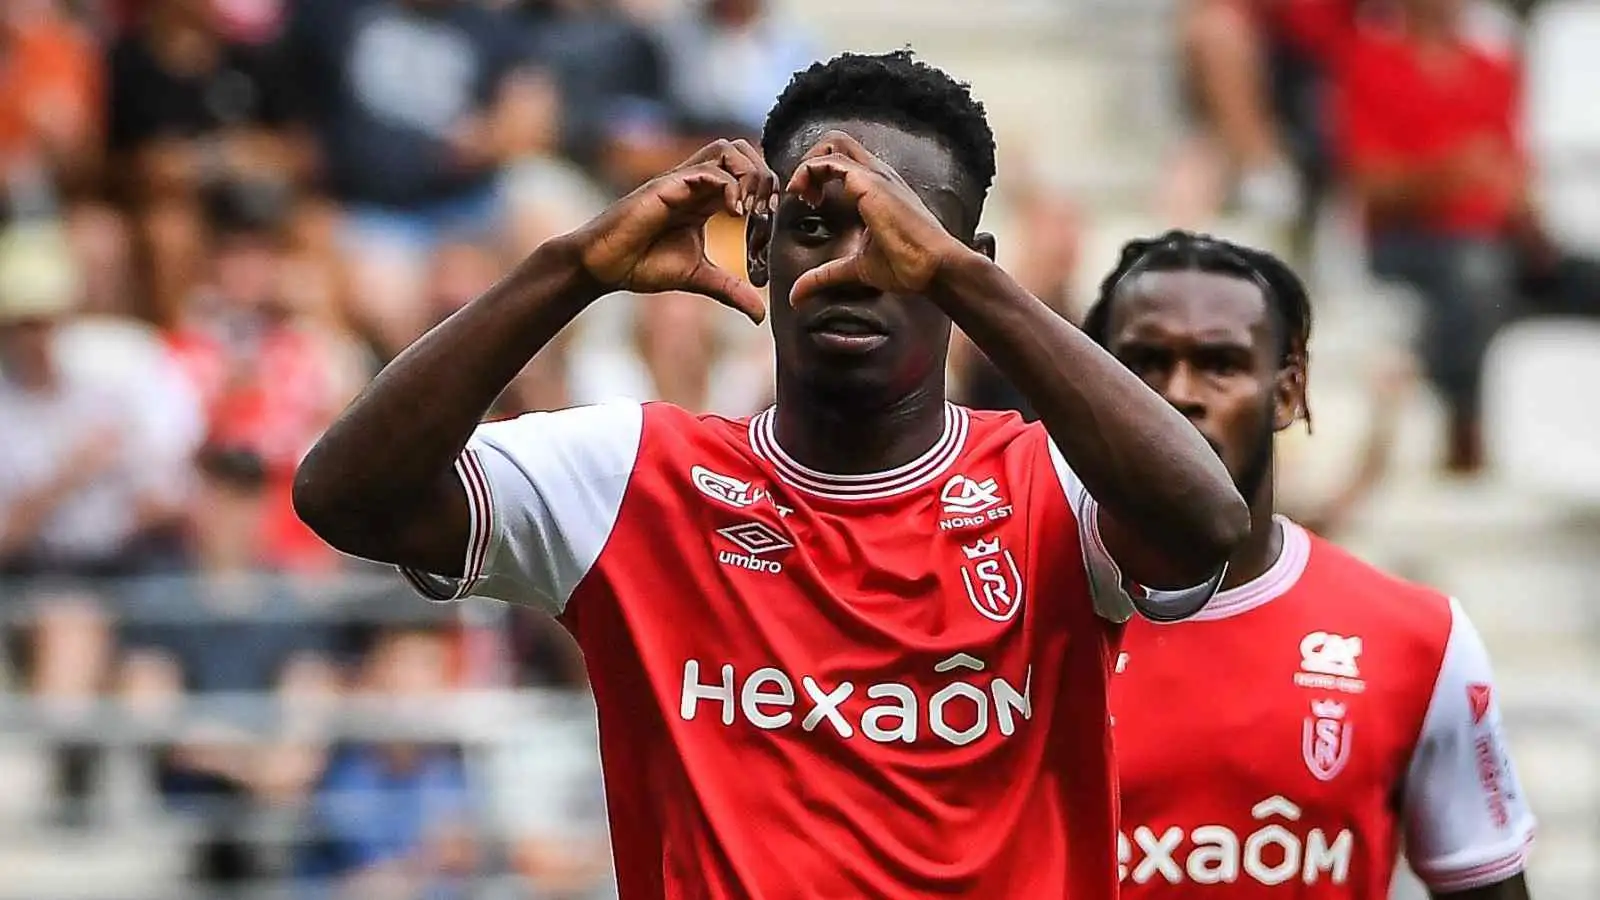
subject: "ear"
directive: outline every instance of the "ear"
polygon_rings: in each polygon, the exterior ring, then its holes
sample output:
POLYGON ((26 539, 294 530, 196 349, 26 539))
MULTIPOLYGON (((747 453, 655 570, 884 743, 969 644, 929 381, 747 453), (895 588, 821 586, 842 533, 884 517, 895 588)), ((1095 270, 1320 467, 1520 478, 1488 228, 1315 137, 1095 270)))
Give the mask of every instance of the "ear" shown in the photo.
POLYGON ((983 254, 992 261, 996 259, 996 240, 993 234, 985 232, 979 232, 974 237, 970 245, 975 250, 983 254))
POLYGON ((770 279, 770 251, 775 215, 749 215, 746 220, 746 250, 747 254, 746 267, 749 281, 756 288, 766 287, 770 279))
POLYGON ((1284 431, 1302 418, 1309 422, 1309 412, 1307 396, 1307 368, 1305 356, 1299 353, 1291 353, 1289 357, 1277 371, 1274 387, 1274 431, 1284 431))

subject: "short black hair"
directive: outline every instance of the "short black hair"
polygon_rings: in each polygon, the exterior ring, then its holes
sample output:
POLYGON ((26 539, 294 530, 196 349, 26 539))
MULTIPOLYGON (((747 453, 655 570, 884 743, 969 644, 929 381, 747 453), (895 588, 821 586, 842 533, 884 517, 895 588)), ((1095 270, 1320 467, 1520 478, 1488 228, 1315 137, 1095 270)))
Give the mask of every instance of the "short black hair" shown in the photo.
POLYGON ((970 179, 980 211, 996 174, 995 139, 982 104, 972 96, 969 85, 918 59, 910 49, 878 54, 845 53, 825 62, 818 62, 794 75, 767 116, 761 139, 761 150, 769 161, 775 160, 803 127, 824 119, 857 119, 882 123, 935 138, 947 146, 970 179))
POLYGON ((1104 347, 1110 340, 1109 327, 1112 305, 1120 286, 1132 276, 1145 272, 1194 270, 1236 277, 1258 285, 1273 313, 1279 339, 1279 364, 1285 364, 1296 357, 1304 363, 1308 358, 1312 313, 1308 291, 1299 276, 1284 262, 1272 253, 1197 232, 1174 229, 1154 238, 1136 239, 1123 245, 1117 267, 1102 281, 1096 301, 1085 316, 1083 331, 1104 347))

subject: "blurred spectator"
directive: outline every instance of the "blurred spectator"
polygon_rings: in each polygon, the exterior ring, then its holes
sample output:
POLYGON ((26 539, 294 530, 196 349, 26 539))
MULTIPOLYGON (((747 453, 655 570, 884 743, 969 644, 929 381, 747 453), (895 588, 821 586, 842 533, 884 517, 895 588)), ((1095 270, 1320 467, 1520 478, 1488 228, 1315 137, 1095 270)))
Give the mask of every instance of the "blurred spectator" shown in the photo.
POLYGON ((1368 418, 1365 433, 1357 446, 1349 470, 1341 474, 1331 490, 1315 496, 1297 479, 1300 457, 1308 452, 1311 435, 1309 426, 1303 431, 1295 429, 1279 437, 1280 474, 1279 510, 1306 528, 1327 539, 1339 540, 1388 476, 1406 402, 1417 380, 1410 354, 1397 351, 1374 367, 1368 393, 1368 418))
MULTIPOLYGON (((106 371, 70 366, 62 351, 78 290, 75 264, 64 234, 50 225, 14 225, 0 236, 0 435, 0 577, 70 578, 66 590, 45 586, 35 599, 26 668, 31 689, 54 713, 73 717, 101 686, 109 660, 109 630, 102 611, 101 590, 88 581, 174 566, 183 559, 179 525, 195 431, 192 396, 172 379, 126 380, 138 370, 106 371)), ((64 813, 76 819, 89 792, 94 759, 79 747, 64 747, 57 758, 64 813)))
MULTIPOLYGON (((304 850, 296 868, 308 879, 335 880, 334 896, 356 898, 412 898, 436 900, 466 896, 465 878, 477 869, 478 851, 474 837, 475 814, 461 755, 455 748, 398 740, 381 743, 348 745, 335 753, 316 789, 311 823, 314 845, 304 850)), ((447 682, 449 651, 445 637, 421 628, 388 630, 379 635, 362 668, 359 690, 398 726, 436 714, 447 682)))
POLYGON ((483 783, 498 831, 506 836, 511 867, 527 889, 518 896, 567 900, 598 900, 615 897, 596 724, 591 701, 580 695, 543 695, 532 701, 520 702, 512 737, 488 753, 483 770, 483 783))
POLYGON ((291 36, 298 73, 310 99, 328 190, 347 209, 343 241, 351 258, 354 316, 384 354, 394 354, 412 341, 426 324, 418 288, 428 253, 447 237, 487 235, 495 229, 503 213, 498 174, 503 164, 549 147, 555 139, 557 98, 548 80, 526 66, 527 47, 503 15, 462 0, 347 0, 338 4, 305 0, 299 4, 291 36))
MULTIPOLYGON (((1009 269, 1026 289, 1063 315, 1076 320, 1081 317, 1071 291, 1078 268, 1083 226, 1080 208, 1068 193, 1026 178, 1026 187, 1011 194, 1018 222, 1016 238, 1001 247, 1009 269)), ((951 372, 963 402, 980 409, 1017 410, 1030 419, 1035 415, 1024 397, 958 329, 952 335, 951 372)))
POLYGON ((154 381, 135 390, 82 375, 61 359, 57 342, 63 324, 71 318, 77 290, 75 265, 63 236, 47 225, 18 225, 0 237, 0 432, 7 436, 0 444, 0 572, 15 574, 65 573, 115 575, 144 571, 180 556, 174 537, 188 483, 194 439, 157 431, 151 426, 189 418, 169 412, 194 401, 176 384, 154 381))
POLYGON ((774 14, 765 0, 692 0, 687 13, 666 23, 662 31, 672 82, 671 96, 687 127, 696 137, 758 138, 770 107, 795 72, 810 66, 818 58, 812 36, 800 24, 774 14))
POLYGON ((240 182, 262 191, 284 191, 302 175, 307 165, 303 144, 291 139, 289 128, 300 116, 286 59, 272 49, 228 41, 212 0, 150 0, 135 30, 116 42, 111 51, 110 146, 121 178, 120 191, 134 206, 147 253, 153 316, 164 324, 172 321, 198 270, 203 249, 199 202, 202 191, 220 184, 240 182))
POLYGON ((729 311, 696 294, 671 292, 655 295, 626 298, 631 307, 622 324, 625 330, 619 341, 590 341, 570 358, 569 375, 574 405, 626 398, 641 400, 662 399, 690 409, 732 416, 748 415, 767 404, 771 375, 763 370, 771 363, 756 363, 741 337, 749 333, 729 311))
POLYGON ((208 277, 192 299, 168 341, 204 400, 211 441, 255 454, 266 468, 266 496, 260 561, 279 568, 318 569, 334 564, 336 557, 301 524, 292 509, 290 498, 294 466, 366 379, 366 371, 351 345, 303 316, 290 302, 290 276, 298 271, 288 266, 283 207, 274 197, 233 188, 209 192, 207 218, 213 243, 208 277))
POLYGON ((321 746, 285 721, 288 707, 266 710, 238 702, 241 696, 279 697, 280 703, 334 696, 338 683, 330 662, 337 635, 330 622, 308 617, 308 607, 287 582, 262 572, 257 554, 267 486, 266 467, 249 452, 214 447, 200 454, 201 485, 190 511, 199 564, 196 574, 141 580, 128 593, 121 688, 135 712, 155 718, 169 713, 179 700, 214 701, 187 723, 181 741, 158 754, 156 774, 161 793, 174 808, 196 815, 204 828, 193 867, 196 878, 208 887, 245 884, 269 871, 250 831, 259 804, 293 804, 305 797, 322 764, 321 746))
POLYGON ((1199 116, 1200 132, 1169 171, 1168 213, 1179 221, 1202 222, 1214 215, 1229 193, 1242 211, 1286 226, 1311 213, 1328 176, 1325 101, 1326 75, 1342 51, 1363 0, 1185 0, 1181 29, 1187 92, 1199 116))
POLYGON ((56 204, 55 193, 62 187, 75 194, 87 188, 97 172, 100 155, 102 73, 98 51, 90 36, 63 15, 53 0, 10 0, 0 8, 0 180, 12 213, 46 211, 56 204))
POLYGON ((509 7, 528 33, 532 56, 548 67, 559 85, 561 97, 561 149, 566 155, 619 188, 629 188, 680 160, 688 151, 678 134, 669 96, 669 75, 666 59, 652 32, 621 9, 615 0, 518 0, 509 7))
POLYGON ((1342 68, 1337 119, 1344 172, 1366 208, 1371 263, 1378 275, 1405 283, 1422 297, 1425 314, 1420 350, 1426 373, 1447 404, 1450 416, 1445 465, 1451 472, 1476 472, 1484 462, 1479 404, 1484 354, 1497 329, 1517 308, 1521 289, 1534 289, 1552 306, 1595 310, 1600 300, 1600 278, 1592 262, 1567 257, 1546 236, 1532 201, 1530 168, 1523 142, 1519 65, 1509 50, 1477 40, 1469 29, 1466 0, 1401 0, 1393 17, 1366 23, 1358 31, 1342 68))

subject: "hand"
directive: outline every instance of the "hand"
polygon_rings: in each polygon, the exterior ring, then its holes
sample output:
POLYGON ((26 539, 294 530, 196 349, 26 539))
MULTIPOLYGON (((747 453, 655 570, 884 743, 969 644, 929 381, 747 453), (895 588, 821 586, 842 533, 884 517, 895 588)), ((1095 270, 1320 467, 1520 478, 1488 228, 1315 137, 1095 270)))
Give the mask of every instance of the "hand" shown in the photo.
POLYGON ((584 271, 606 288, 646 293, 682 290, 704 295, 741 312, 759 324, 766 314, 761 294, 745 280, 711 262, 706 254, 705 225, 710 217, 722 212, 741 217, 748 212, 771 213, 777 179, 748 141, 718 141, 704 147, 678 167, 645 183, 574 234, 584 271))
POLYGON ((861 283, 887 293, 924 295, 947 261, 974 251, 948 232, 894 168, 879 160, 850 135, 832 130, 805 154, 785 190, 813 206, 819 205, 830 182, 840 184, 845 199, 856 206, 865 226, 865 236, 854 253, 826 263, 801 275, 792 288, 789 302, 794 305, 831 286, 861 283))

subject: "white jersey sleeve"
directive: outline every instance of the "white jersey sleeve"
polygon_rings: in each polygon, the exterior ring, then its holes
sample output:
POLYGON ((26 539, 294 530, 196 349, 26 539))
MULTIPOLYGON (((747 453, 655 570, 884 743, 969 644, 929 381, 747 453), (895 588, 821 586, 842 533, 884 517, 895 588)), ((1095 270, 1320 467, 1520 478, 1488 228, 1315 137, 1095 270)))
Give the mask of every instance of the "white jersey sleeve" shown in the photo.
POLYGON ((1097 612, 1103 618, 1116 623, 1126 622, 1135 612, 1152 621, 1173 622, 1185 619, 1200 611, 1217 591, 1227 570, 1225 566, 1204 582, 1191 587, 1173 590, 1156 590, 1139 585, 1126 577, 1103 543, 1098 526, 1099 505, 1070 467, 1054 442, 1050 440, 1049 448, 1052 464, 1078 524, 1085 567, 1097 612))
POLYGON ((1480 636, 1455 599, 1451 600, 1452 627, 1433 695, 1406 777, 1403 811, 1407 856, 1411 867, 1430 889, 1445 894, 1496 884, 1523 871, 1533 838, 1536 823, 1519 785, 1503 734, 1487 651, 1480 636))
POLYGON ((429 600, 450 601, 475 596, 538 607, 557 615, 563 611, 572 592, 594 564, 612 533, 638 455, 643 427, 643 408, 630 401, 535 413, 478 427, 455 466, 469 502, 470 526, 462 579, 402 569, 410 585, 429 600))

